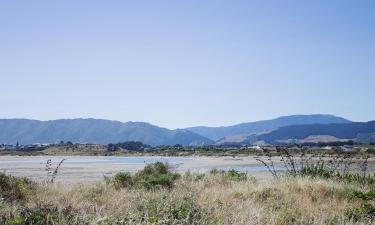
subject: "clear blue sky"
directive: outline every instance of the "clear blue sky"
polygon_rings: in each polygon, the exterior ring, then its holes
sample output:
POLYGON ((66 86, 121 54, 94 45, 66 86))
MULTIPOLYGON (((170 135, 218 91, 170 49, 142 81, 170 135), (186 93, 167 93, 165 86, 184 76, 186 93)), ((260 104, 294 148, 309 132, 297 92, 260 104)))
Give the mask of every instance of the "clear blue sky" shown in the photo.
POLYGON ((170 128, 198 125, 226 125, 292 114, 329 113, 357 121, 375 120, 375 1, 347 1, 343 0, 317 1, 217 1, 171 1, 46 1, 28 1, 2 0, 0 4, 0 118, 28 118, 44 120, 62 118, 85 118, 89 117, 129 121, 144 121, 170 128))

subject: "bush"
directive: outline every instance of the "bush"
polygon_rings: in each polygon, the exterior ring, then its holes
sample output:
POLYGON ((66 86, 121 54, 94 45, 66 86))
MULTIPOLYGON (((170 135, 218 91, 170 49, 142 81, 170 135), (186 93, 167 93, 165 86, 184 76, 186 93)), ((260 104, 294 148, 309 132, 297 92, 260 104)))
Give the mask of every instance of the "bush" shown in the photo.
POLYGON ((113 181, 115 188, 122 188, 129 187, 133 186, 133 180, 132 175, 128 172, 119 172, 114 176, 113 181))
POLYGON ((145 168, 137 173, 137 176, 146 176, 154 174, 166 174, 170 173, 170 169, 168 165, 161 162, 157 162, 153 164, 146 165, 145 168))
POLYGON ((214 168, 210 170, 210 174, 212 175, 216 175, 225 171, 221 171, 215 168, 214 168))
POLYGON ((0 173, 0 197, 6 200, 11 202, 16 201, 21 201, 25 200, 27 196, 31 193, 33 189, 35 189, 36 185, 35 183, 25 178, 20 178, 7 175, 3 173, 0 173))
POLYGON ((240 172, 233 169, 232 169, 228 171, 220 170, 218 170, 215 168, 210 171, 211 176, 212 175, 220 175, 224 178, 231 180, 238 181, 245 181, 249 178, 248 177, 246 172, 240 172))
POLYGON ((149 189, 164 187, 167 188, 172 188, 175 180, 179 177, 179 174, 171 172, 167 164, 164 164, 160 162, 157 162, 153 164, 146 165, 144 169, 140 171, 133 176, 129 173, 122 172, 115 175, 113 179, 113 183, 116 188, 134 187, 133 186, 149 189))
POLYGON ((146 176, 141 179, 137 181, 137 185, 144 188, 149 189, 161 187, 172 188, 174 184, 175 177, 174 175, 166 174, 152 174, 147 176, 146 176))
POLYGON ((233 169, 231 170, 229 170, 226 174, 226 176, 233 180, 239 181, 243 181, 247 180, 247 174, 244 172, 240 172, 233 169))

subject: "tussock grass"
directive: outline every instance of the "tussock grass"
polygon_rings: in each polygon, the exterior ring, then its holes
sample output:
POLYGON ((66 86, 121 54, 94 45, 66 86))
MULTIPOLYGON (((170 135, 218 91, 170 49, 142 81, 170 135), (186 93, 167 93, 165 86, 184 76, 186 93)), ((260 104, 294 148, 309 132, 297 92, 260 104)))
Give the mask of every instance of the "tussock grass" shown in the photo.
POLYGON ((38 185, 31 196, 21 203, 17 203, 6 201, 0 201, 0 224, 100 224, 104 225, 127 224, 281 224, 375 224, 374 186, 339 181, 335 179, 328 179, 317 177, 293 177, 289 176, 260 183, 247 174, 234 171, 225 172, 216 171, 206 174, 187 173, 175 178, 172 186, 156 185, 157 189, 144 186, 137 186, 133 181, 128 184, 128 179, 137 180, 154 173, 168 174, 172 173, 159 165, 153 165, 134 175, 121 175, 121 182, 125 181, 126 185, 119 187, 112 182, 116 177, 108 182, 101 182, 94 184, 66 186, 55 183, 50 183, 38 185))

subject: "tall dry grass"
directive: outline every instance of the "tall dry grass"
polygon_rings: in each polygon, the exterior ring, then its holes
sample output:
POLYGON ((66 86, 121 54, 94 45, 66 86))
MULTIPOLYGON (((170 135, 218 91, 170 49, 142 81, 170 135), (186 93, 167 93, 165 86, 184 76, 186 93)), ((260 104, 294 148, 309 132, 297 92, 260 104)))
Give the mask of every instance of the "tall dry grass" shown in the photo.
POLYGON ((374 224, 375 218, 370 206, 375 206, 371 193, 375 190, 373 186, 363 186, 319 178, 288 177, 260 183, 251 177, 244 179, 238 179, 225 173, 201 174, 191 174, 187 173, 179 178, 172 189, 150 189, 134 187, 117 188, 109 182, 104 182, 71 186, 55 183, 40 185, 28 198, 26 203, 19 203, 9 202, 4 199, 0 201, 0 224, 27 224, 26 217, 33 218, 41 223, 34 224, 160 224, 374 224), (358 193, 369 193, 370 198, 363 198, 358 193))

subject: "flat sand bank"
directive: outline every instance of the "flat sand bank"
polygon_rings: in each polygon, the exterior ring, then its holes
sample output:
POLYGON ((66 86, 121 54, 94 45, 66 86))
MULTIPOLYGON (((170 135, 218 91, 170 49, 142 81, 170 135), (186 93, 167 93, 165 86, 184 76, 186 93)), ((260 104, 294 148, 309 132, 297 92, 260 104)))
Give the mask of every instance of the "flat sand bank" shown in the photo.
POLYGON ((66 159, 61 166, 58 173, 56 181, 69 184, 74 183, 80 183, 93 182, 103 180, 104 176, 112 176, 118 172, 123 171, 135 172, 143 168, 146 164, 158 161, 168 162, 175 171, 183 173, 188 171, 195 172, 206 172, 213 168, 224 169, 228 169, 232 168, 241 170, 245 170, 252 175, 259 179, 268 179, 270 175, 265 168, 253 157, 162 157, 120 157, 88 156, 2 156, 0 159, 0 171, 11 175, 27 177, 36 181, 42 181, 47 179, 46 163, 48 159, 52 159, 52 169, 54 169, 62 159, 66 159))
MULTIPOLYGON (((237 157, 228 157, 216 156, 208 157, 204 156, 182 157, 138 156, 130 156, 126 157, 120 156, 0 156, 0 172, 4 172, 11 175, 26 177, 39 182, 47 180, 46 161, 52 159, 52 172, 61 160, 65 159, 60 168, 57 177, 55 181, 66 184, 72 184, 94 182, 103 180, 105 176, 112 176, 121 171, 135 172, 144 168, 145 165, 158 161, 167 162, 174 171, 182 173, 189 171, 194 172, 207 172, 214 168, 226 170, 233 169, 241 171, 245 171, 259 180, 267 180, 272 177, 265 166, 256 160, 255 156, 237 157)), ((375 158, 368 159, 368 173, 375 173, 375 158)), ((277 169, 281 170, 285 169, 280 161, 280 157, 272 157, 277 169)), ((358 165, 354 164, 353 171, 359 171, 358 165)), ((324 159, 328 162, 331 158, 324 159)), ((267 161, 266 157, 262 158, 267 161)))

